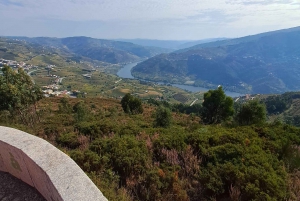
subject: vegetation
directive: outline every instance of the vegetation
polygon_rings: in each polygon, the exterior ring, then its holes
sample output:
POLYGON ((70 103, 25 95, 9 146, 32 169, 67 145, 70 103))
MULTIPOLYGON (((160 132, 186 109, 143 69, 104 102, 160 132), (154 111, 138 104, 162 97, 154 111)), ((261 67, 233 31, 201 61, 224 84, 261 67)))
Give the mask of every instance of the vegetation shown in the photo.
POLYGON ((125 113, 134 114, 139 114, 143 113, 142 103, 140 99, 135 97, 128 93, 122 98, 121 103, 123 109, 125 113))
POLYGON ((156 110, 155 114, 155 118, 154 125, 156 127, 163 127, 167 128, 170 127, 172 119, 171 112, 169 109, 161 106, 159 106, 156 110))
MULTIPOLYGON (((37 55, 21 54, 32 62, 40 62, 44 65, 50 62, 61 65, 55 73, 67 77, 61 87, 74 88, 74 84, 81 78, 84 82, 75 86, 84 88, 89 92, 85 98, 70 99, 66 98, 53 98, 41 99, 40 91, 23 70, 16 72, 7 67, 3 67, 3 73, 0 77, 0 125, 14 127, 45 139, 66 153, 83 169, 109 200, 196 200, 299 200, 300 176, 300 128, 286 124, 289 120, 295 124, 299 123, 298 113, 299 93, 288 93, 281 96, 271 96, 237 105, 233 108, 233 100, 225 95, 222 87, 205 93, 203 104, 197 103, 191 106, 180 103, 173 104, 168 101, 185 93, 166 87, 149 85, 128 81, 121 81, 112 75, 107 75, 101 72, 92 72, 91 79, 82 78, 83 69, 88 70, 77 63, 67 62, 66 57, 57 56, 47 47, 45 55, 37 55), (142 103, 143 94, 146 90, 153 92, 152 98, 142 103), (284 117, 283 121, 277 120, 268 124, 265 118, 266 110, 268 111, 268 118, 284 117), (107 99, 94 96, 103 92, 115 98, 107 99), (134 96, 127 93, 134 90, 139 91, 134 96), (114 99, 125 94, 121 101, 114 99)), ((45 70, 39 69, 34 77, 40 79, 38 83, 43 83, 45 70)), ((95 63, 83 59, 83 66, 87 67, 95 63)), ((30 46, 20 46, 25 53, 30 46)), ((7 49, 5 55, 11 55, 7 49)))
MULTIPOLYGON (((292 103, 292 99, 297 97, 297 95, 293 93, 286 93, 281 96, 268 96, 263 102, 265 103, 267 111, 270 114, 282 113, 283 112, 290 107, 292 103)), ((298 95, 299 97, 300 99, 300 95, 298 95)))
POLYGON ((43 95, 41 90, 20 67, 17 72, 13 70, 8 66, 4 65, 2 69, 3 74, 0 78, 0 111, 8 111, 10 115, 14 115, 17 113, 20 118, 25 125, 29 125, 33 126, 34 123, 39 119, 36 113, 36 105, 39 100, 42 99, 43 95))
POLYGON ((203 109, 202 104, 198 103, 197 104, 193 104, 192 106, 180 103, 178 103, 172 104, 166 101, 161 101, 155 100, 150 98, 150 99, 147 100, 147 104, 148 103, 155 106, 161 106, 169 109, 174 112, 178 112, 180 113, 193 115, 198 116, 200 117, 202 113, 203 109))
POLYGON ((266 109, 264 104, 259 103, 259 101, 257 100, 251 100, 241 105, 237 112, 236 119, 239 125, 243 125, 260 124, 264 123, 266 120, 266 109))
MULTIPOLYGON (((258 122, 251 119, 246 121, 247 126, 236 126, 234 122, 230 124, 209 125, 201 124, 202 120, 195 114, 199 114, 199 108, 209 108, 206 102, 212 100, 216 107, 223 108, 225 103, 229 103, 226 112, 217 113, 217 121, 212 117, 213 123, 228 121, 227 114, 231 115, 232 101, 225 96, 222 87, 207 93, 202 107, 196 107, 193 113, 190 106, 184 107, 192 112, 188 115, 180 112, 183 106, 150 100, 151 104, 142 104, 144 113, 133 115, 124 112, 122 103, 113 99, 85 98, 80 99, 50 98, 40 100, 37 105, 37 113, 42 119, 31 127, 23 124, 17 115, 7 119, 7 112, 0 111, 0 124, 18 128, 39 136, 49 141, 72 157, 76 162, 90 177, 109 200, 276 200, 297 200, 300 196, 298 189, 300 176, 299 170, 300 166, 299 160, 300 129, 278 122, 267 124, 263 118, 258 122)), ((242 105, 240 110, 236 112, 244 125, 244 114, 250 110, 259 111, 264 108, 258 101, 252 101, 242 105)), ((127 94, 123 100, 130 100, 135 97, 127 94)))
POLYGON ((230 97, 226 96, 222 88, 223 87, 218 87, 218 89, 214 90, 210 90, 204 94, 204 98, 202 114, 202 119, 204 123, 211 124, 221 123, 222 121, 226 120, 234 114, 233 101, 234 100, 230 97))
POLYGON ((298 28, 283 30, 239 38, 213 42, 197 45, 193 47, 176 51, 168 54, 162 54, 158 55, 138 64, 132 71, 134 76, 143 79, 173 83, 179 83, 183 84, 188 81, 193 81, 195 86, 201 86, 209 88, 214 88, 220 85, 226 86, 227 90, 253 94, 258 93, 268 94, 273 93, 282 93, 288 91, 295 91, 299 90, 300 82, 296 74, 300 73, 298 66, 298 57, 300 50, 299 42, 300 40, 298 28))
POLYGON ((300 117, 300 93, 298 92, 289 92, 279 95, 272 95, 265 97, 261 98, 261 102, 265 104, 267 110, 269 121, 280 121, 296 126, 300 127, 300 121, 299 123, 300 117))

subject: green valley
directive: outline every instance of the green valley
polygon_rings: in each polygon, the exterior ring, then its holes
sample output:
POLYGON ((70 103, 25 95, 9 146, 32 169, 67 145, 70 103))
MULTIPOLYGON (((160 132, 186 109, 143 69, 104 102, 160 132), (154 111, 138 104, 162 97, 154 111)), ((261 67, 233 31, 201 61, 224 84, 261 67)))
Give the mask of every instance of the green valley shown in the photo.
POLYGON ((0 38, 0 44, 2 48, 0 51, 0 58, 15 60, 19 62, 23 62, 37 67, 31 74, 32 77, 39 86, 46 86, 56 84, 58 85, 60 91, 66 90, 71 91, 78 91, 85 94, 88 97, 100 97, 119 98, 127 93, 131 93, 143 99, 156 98, 169 101, 175 103, 183 103, 190 104, 197 99, 199 104, 203 96, 203 92, 192 93, 170 86, 160 85, 153 83, 149 83, 137 80, 127 79, 122 79, 115 75, 122 66, 122 64, 114 64, 92 59, 75 54, 63 48, 54 47, 54 42, 48 38, 42 40, 44 45, 33 42, 28 42, 20 39, 0 38), (48 40, 51 42, 46 43, 48 40))

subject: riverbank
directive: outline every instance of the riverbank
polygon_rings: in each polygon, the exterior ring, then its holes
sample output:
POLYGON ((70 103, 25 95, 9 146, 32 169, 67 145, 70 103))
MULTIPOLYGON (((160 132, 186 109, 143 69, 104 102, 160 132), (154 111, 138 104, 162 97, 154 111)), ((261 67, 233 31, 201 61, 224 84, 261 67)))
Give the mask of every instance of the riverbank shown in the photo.
MULTIPOLYGON (((198 87, 190 85, 178 84, 165 83, 161 82, 155 82, 153 83, 157 83, 161 85, 169 85, 185 90, 195 93, 198 92, 205 92, 209 90, 211 90, 210 89, 202 87, 198 87)), ((136 66, 139 62, 134 62, 136 63, 131 63, 124 66, 117 72, 117 75, 121 78, 134 79, 141 80, 132 76, 131 71, 132 68, 136 66)), ((243 96, 245 95, 240 93, 229 91, 225 91, 226 95, 232 97, 236 97, 243 96)), ((154 81, 147 80, 142 80, 143 81, 152 82, 154 81)))

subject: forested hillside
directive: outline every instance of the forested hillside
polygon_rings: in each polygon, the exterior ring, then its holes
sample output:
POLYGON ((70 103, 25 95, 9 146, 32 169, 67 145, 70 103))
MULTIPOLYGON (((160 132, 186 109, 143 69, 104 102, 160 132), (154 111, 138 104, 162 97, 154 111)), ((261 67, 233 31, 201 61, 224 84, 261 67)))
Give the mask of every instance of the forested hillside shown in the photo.
POLYGON ((270 121, 278 120, 286 123, 289 124, 300 127, 300 93, 298 92, 289 92, 279 95, 274 95, 268 96, 264 98, 261 100, 266 106, 270 121))
POLYGON ((237 91, 247 93, 280 93, 288 91, 295 91, 300 89, 300 69, 299 64, 300 42, 300 27, 290 29, 277 31, 234 39, 220 41, 198 45, 193 47, 168 54, 162 54, 149 59, 136 66, 133 70, 133 75, 140 78, 158 81, 165 81, 175 83, 185 83, 186 81, 193 82, 197 86, 214 87, 221 85, 228 87, 228 90, 237 91))

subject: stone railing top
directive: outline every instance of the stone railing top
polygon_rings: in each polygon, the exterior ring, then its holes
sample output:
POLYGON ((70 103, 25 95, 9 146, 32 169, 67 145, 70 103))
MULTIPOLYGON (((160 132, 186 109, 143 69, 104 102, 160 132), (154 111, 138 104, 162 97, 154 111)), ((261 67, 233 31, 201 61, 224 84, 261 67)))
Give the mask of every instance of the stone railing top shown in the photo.
POLYGON ((0 171, 7 172, 34 187, 43 195, 46 200, 53 201, 105 201, 107 200, 100 191, 89 178, 71 158, 46 141, 42 139, 16 129, 0 126, 0 171))

